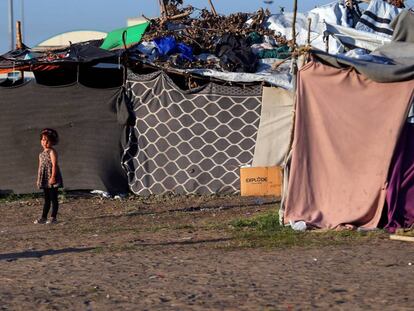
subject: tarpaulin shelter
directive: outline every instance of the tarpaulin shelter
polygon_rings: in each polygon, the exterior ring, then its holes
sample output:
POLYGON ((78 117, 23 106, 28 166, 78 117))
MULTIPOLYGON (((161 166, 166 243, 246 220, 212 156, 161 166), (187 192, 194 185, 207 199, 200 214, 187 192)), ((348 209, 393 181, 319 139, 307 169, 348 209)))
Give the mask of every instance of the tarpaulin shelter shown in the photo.
POLYGON ((178 194, 195 193, 199 194, 222 193, 238 193, 240 189, 239 170, 241 166, 252 165, 255 161, 260 165, 281 165, 288 148, 293 98, 287 91, 278 88, 279 94, 271 88, 265 88, 265 102, 262 101, 262 88, 261 84, 249 85, 225 85, 209 82, 197 88, 186 90, 180 88, 166 73, 159 71, 144 75, 128 74, 127 89, 128 93, 126 105, 131 107, 135 123, 130 132, 128 145, 123 156, 123 164, 128 173, 130 189, 138 195, 161 194, 170 192, 178 194), (276 96, 269 98, 269 93, 276 96), (258 142, 258 132, 261 138, 258 142))
POLYGON ((126 175, 120 164, 122 151, 121 141, 124 125, 122 108, 117 100, 121 88, 90 88, 77 83, 69 85, 51 87, 38 84, 34 80, 12 87, 0 87, 0 103, 1 107, 0 122, 0 140, 2 147, 0 151, 0 193, 30 193, 35 191, 38 154, 41 150, 39 133, 44 127, 56 128, 61 138, 57 147, 66 190, 95 189, 104 190, 111 193, 124 193, 128 191, 128 187, 126 175))
MULTIPOLYGON (((404 126, 414 94, 414 59, 412 51, 413 42, 395 41, 378 49, 371 54, 388 58, 389 63, 349 59, 315 51, 313 60, 299 71, 296 107, 296 117, 289 184, 284 217, 284 221, 305 221, 311 226, 322 228, 335 228, 348 225, 367 228, 378 227, 387 197, 388 227, 407 226, 413 222, 411 203, 412 183, 410 157, 407 153, 412 150, 407 139, 411 129, 404 126), (401 140, 396 149, 398 139, 401 140)), ((400 33, 400 29, 395 29, 396 33, 400 33)))
MULTIPOLYGON (((138 42, 148 24, 118 30, 108 35, 105 41, 86 42, 55 50, 39 51, 25 48, 5 54, 0 61, 0 66, 5 72, 19 70, 30 70, 34 72, 36 80, 28 83, 4 81, 0 92, 5 93, 0 102, 6 106, 6 101, 13 104, 4 116, 7 126, 15 122, 19 136, 22 129, 31 128, 29 132, 22 134, 24 144, 19 145, 12 155, 3 154, 6 163, 27 145, 29 154, 36 154, 39 139, 33 138, 40 129, 47 126, 56 128, 63 138, 59 148, 66 189, 97 189, 112 192, 123 192, 128 186, 123 179, 121 161, 118 154, 126 119, 133 119, 127 143, 123 151, 122 163, 129 180, 129 187, 135 193, 144 195, 170 192, 181 193, 214 193, 218 192, 237 193, 239 189, 239 168, 255 161, 261 165, 281 164, 287 147, 290 130, 293 98, 288 91, 274 88, 265 88, 265 99, 262 104, 262 81, 274 79, 266 73, 260 77, 239 72, 231 78, 236 83, 229 83, 222 80, 202 77, 196 72, 180 72, 184 77, 198 79, 199 85, 190 89, 183 88, 170 78, 171 67, 149 74, 140 69, 145 59, 138 66, 137 74, 130 73, 126 85, 129 91, 119 88, 123 78, 123 50, 105 51, 138 42), (32 112, 38 107, 32 121, 25 117, 18 123, 16 118, 24 104, 32 112), (128 116, 121 125, 116 123, 118 118, 123 118, 126 107, 130 108, 128 116), (119 64, 119 68, 100 68, 99 63, 119 64), (268 134, 271 130, 280 132, 281 139, 276 143, 269 141, 280 134, 268 134), (279 128, 270 123, 283 119, 283 126, 279 128), (120 103, 115 100, 126 95, 129 99, 120 103), (81 146, 72 144, 74 140, 83 142, 81 146)), ((20 177, 25 180, 20 185, 8 179, 11 169, 22 163, 16 160, 12 166, 0 168, 4 180, 0 182, 0 191, 19 193, 35 191, 31 173, 36 165, 34 160, 28 162, 20 177)), ((127 49, 128 59, 134 59, 134 49, 127 49)), ((289 88, 288 79, 283 78, 284 87, 289 88)), ((4 131, 7 135, 12 135, 10 131, 4 131)))
POLYGON ((297 111, 294 136, 292 161, 285 215, 285 222, 302 220, 313 226, 323 228, 332 228, 349 224, 361 227, 374 228, 378 225, 385 200, 387 175, 393 151, 412 100, 414 81, 387 83, 377 83, 351 70, 334 68, 316 62, 312 62, 301 69, 299 75, 297 97, 297 111))

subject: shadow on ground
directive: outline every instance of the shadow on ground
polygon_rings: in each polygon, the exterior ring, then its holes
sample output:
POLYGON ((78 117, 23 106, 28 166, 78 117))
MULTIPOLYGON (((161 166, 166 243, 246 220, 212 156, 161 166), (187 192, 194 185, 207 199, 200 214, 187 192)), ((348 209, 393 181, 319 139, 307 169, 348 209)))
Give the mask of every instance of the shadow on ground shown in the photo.
POLYGON ((181 245, 192 245, 208 243, 215 243, 229 241, 233 239, 231 238, 219 238, 217 239, 212 239, 194 240, 174 241, 163 242, 155 243, 137 243, 136 246, 141 246, 145 247, 150 246, 162 246, 181 245))
POLYGON ((89 247, 85 248, 66 248, 55 250, 52 249, 39 251, 26 251, 14 253, 10 253, 0 254, 0 261, 3 260, 11 261, 19 259, 30 258, 40 258, 44 256, 56 255, 68 253, 77 253, 90 251, 96 249, 93 247, 89 247))

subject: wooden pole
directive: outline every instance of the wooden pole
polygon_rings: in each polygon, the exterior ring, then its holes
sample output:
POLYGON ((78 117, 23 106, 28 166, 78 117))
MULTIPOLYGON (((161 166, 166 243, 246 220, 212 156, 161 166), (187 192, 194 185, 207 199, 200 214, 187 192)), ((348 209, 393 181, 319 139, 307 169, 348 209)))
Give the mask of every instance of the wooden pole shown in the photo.
POLYGON ((414 237, 410 236, 404 236, 393 234, 391 236, 390 234, 390 239, 393 240, 405 241, 410 242, 414 242, 414 237))
MULTIPOLYGON (((292 26, 292 41, 293 39, 292 48, 292 65, 291 70, 293 77, 294 83, 296 83, 297 63, 297 53, 296 34, 296 28, 297 12, 298 8, 297 4, 297 0, 294 0, 294 10, 292 26)), ((296 84, 294 87, 295 90, 296 86, 296 84)))
MULTIPOLYGON (((294 12, 292 26, 292 38, 293 42, 292 47, 292 58, 291 65, 292 81, 294 95, 296 93, 297 85, 296 79, 297 79, 297 57, 296 34, 296 30, 297 8, 297 0, 294 0, 294 12)), ((282 223, 284 222, 283 215, 285 208, 286 188, 283 188, 282 195, 282 201, 280 206, 279 215, 279 222, 282 223)), ((284 162, 284 173, 289 172, 287 167, 289 159, 288 158, 292 148, 293 140, 293 128, 292 126, 289 145, 288 153, 285 157, 284 162)), ((295 103, 295 107, 292 115, 293 125, 296 117, 296 100, 295 103)), ((288 179, 286 176, 286 182, 288 179)), ((285 175, 288 176, 288 174, 285 175)))
POLYGON ((21 18, 22 28, 21 26, 22 37, 25 38, 25 29, 24 12, 24 0, 21 0, 20 3, 21 8, 20 12, 21 18))
POLYGON ((308 26, 307 41, 307 45, 310 46, 311 42, 311 27, 312 19, 310 18, 308 18, 308 26))
POLYGON ((168 16, 168 20, 173 20, 182 18, 190 15, 193 11, 194 10, 190 9, 186 11, 180 14, 179 14, 172 16, 168 16))
POLYGON ((14 20, 13 4, 13 0, 9 0, 9 9, 8 13, 9 17, 9 28, 10 46, 10 50, 13 50, 15 46, 14 45, 14 24, 13 26, 14 20))
POLYGON ((325 50, 328 54, 329 52, 329 34, 328 34, 325 39, 325 50))
POLYGON ((212 2, 212 0, 208 0, 209 4, 210 4, 211 10, 216 17, 218 15, 212 2))
MULTIPOLYGON (((22 49, 23 47, 22 35, 21 28, 21 23, 20 21, 16 21, 16 49, 22 49)), ((20 78, 23 79, 24 79, 24 71, 20 71, 20 78)))
POLYGON ((22 40, 21 23, 20 21, 16 21, 16 49, 21 49, 23 47, 22 40))
POLYGON ((298 8, 297 7, 297 0, 294 0, 294 11, 292 27, 292 36, 294 48, 296 48, 296 28, 297 12, 298 8))

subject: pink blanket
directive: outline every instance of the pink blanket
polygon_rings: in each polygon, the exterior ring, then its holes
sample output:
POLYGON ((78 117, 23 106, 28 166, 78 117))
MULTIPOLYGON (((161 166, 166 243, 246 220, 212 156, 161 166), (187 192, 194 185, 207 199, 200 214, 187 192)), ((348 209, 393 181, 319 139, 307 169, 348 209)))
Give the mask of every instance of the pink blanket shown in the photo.
POLYGON ((302 220, 313 226, 321 228, 335 228, 342 225, 351 225, 368 228, 375 228, 380 220, 386 192, 386 178, 393 152, 410 104, 414 88, 414 81, 391 83, 376 83, 350 69, 342 70, 312 62, 301 69, 298 79, 296 114, 292 160, 288 194, 285 212, 285 222, 302 220))

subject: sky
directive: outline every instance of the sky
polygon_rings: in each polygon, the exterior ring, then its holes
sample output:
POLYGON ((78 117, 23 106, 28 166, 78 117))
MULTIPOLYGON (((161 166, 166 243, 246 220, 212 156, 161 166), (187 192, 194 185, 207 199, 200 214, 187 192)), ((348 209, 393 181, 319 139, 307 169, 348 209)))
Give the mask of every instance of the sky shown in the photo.
MULTIPOLYGON (((53 36, 64 32, 78 30, 94 30, 108 32, 114 29, 125 27, 127 18, 140 16, 143 14, 148 17, 154 17, 159 16, 158 0, 71 0, 67 1, 59 0, 13 0, 14 20, 23 20, 23 42, 31 48, 39 43, 53 36)), ((293 11, 293 0, 274 0, 273 4, 267 5, 261 0, 211 0, 219 14, 228 14, 236 12, 253 12, 262 7, 267 7, 273 12, 279 12, 281 6, 285 7, 286 11, 293 11)), ((0 55, 10 50, 9 19, 9 0, 0 0, 0 55)), ((316 5, 332 2, 332 0, 298 0, 299 10, 303 12, 312 8, 316 5)), ((209 8, 208 0, 184 0, 184 5, 191 5, 196 8, 209 8)))
MULTIPOLYGON (((71 0, 67 1, 59 0, 13 0, 14 20, 23 20, 23 42, 30 47, 32 47, 53 36, 64 32, 78 30, 94 30, 108 32, 114 29, 125 27, 127 18, 141 16, 154 17, 159 16, 158 0, 71 0)), ((285 11, 292 11, 294 0, 274 0, 273 4, 267 5, 261 0, 211 0, 219 14, 228 14, 238 12, 254 12, 261 7, 267 7, 274 13, 280 12, 280 7, 285 7, 285 11)), ((9 0, 0 0, 0 55, 10 50, 9 19, 9 0)), ((299 11, 305 12, 319 5, 330 3, 333 0, 298 0, 299 11)), ((196 8, 209 8, 208 0, 184 0, 184 5, 191 5, 196 8)))

